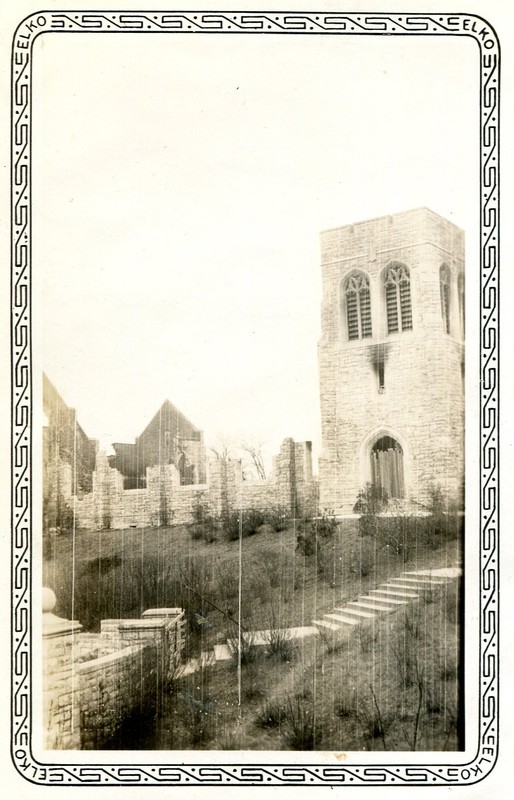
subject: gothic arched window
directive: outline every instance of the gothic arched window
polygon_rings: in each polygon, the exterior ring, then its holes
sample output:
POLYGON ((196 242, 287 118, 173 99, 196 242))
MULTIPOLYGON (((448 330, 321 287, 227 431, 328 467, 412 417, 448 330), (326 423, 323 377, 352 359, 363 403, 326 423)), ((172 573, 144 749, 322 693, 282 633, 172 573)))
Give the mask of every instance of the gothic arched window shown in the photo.
POLYGON ((387 331, 390 333, 412 330, 412 313, 409 269, 404 264, 398 263, 394 263, 387 268, 385 273, 384 280, 386 310, 387 320, 387 331))
POLYGON ((442 265, 440 269, 440 288, 441 310, 441 314, 443 322, 443 326, 446 333, 450 334, 450 294, 451 296, 450 282, 451 278, 449 269, 446 265, 442 265))
POLYGON ((372 329, 369 280, 364 273, 353 273, 344 281, 344 297, 348 338, 351 340, 372 337, 372 329))

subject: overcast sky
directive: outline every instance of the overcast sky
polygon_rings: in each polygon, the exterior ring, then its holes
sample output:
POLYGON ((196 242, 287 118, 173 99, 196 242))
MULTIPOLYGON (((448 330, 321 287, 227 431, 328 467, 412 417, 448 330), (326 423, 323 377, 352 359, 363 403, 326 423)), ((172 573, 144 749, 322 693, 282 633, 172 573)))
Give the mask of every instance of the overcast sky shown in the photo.
POLYGON ((68 404, 77 408, 80 425, 106 449, 112 441, 133 441, 167 397, 212 441, 220 434, 262 442, 273 453, 285 436, 312 440, 319 451, 319 394, 317 360, 321 288, 319 233, 324 229, 425 205, 463 227, 466 233, 468 277, 477 267, 479 115, 478 100, 478 50, 471 40, 455 37, 400 37, 176 35, 76 35, 40 36, 34 47, 34 293, 36 358, 68 404))

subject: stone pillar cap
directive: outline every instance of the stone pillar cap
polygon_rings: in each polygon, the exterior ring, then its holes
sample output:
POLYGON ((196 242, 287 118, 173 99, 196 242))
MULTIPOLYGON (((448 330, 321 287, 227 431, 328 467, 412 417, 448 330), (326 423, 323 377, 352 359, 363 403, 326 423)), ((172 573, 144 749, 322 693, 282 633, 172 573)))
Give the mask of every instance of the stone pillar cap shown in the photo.
POLYGON ((57 616, 52 612, 57 602, 55 594, 50 588, 46 587, 42 590, 43 633, 43 637, 56 636, 63 635, 67 633, 78 632, 83 628, 79 621, 71 621, 57 616))
POLYGON ((183 613, 183 609, 178 607, 162 607, 164 608, 149 609, 145 610, 141 616, 145 619, 157 617, 177 616, 183 613))

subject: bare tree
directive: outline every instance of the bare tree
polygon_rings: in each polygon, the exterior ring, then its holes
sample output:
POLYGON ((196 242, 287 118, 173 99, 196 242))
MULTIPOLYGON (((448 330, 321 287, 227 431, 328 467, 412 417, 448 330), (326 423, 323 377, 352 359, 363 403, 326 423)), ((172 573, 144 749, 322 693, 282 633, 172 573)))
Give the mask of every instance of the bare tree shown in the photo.
POLYGON ((234 458, 234 447, 228 436, 220 435, 214 445, 210 446, 210 450, 216 459, 216 460, 225 465, 227 465, 230 459, 234 458))
POLYGON ((230 512, 230 504, 228 488, 228 473, 230 460, 234 458, 233 446, 229 437, 225 435, 219 435, 215 444, 210 447, 210 450, 220 465, 221 477, 221 512, 224 517, 228 519, 230 512))
POLYGON ((264 462, 262 451, 262 444, 254 444, 244 441, 241 445, 242 450, 249 456, 258 476, 259 480, 266 480, 267 477, 264 462))

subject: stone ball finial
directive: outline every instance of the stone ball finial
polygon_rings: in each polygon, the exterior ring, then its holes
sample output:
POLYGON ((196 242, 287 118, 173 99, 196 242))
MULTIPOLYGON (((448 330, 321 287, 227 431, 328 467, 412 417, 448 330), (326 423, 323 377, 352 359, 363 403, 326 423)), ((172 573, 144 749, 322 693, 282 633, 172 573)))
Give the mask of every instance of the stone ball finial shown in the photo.
POLYGON ((45 587, 42 591, 42 609, 43 613, 50 613, 54 610, 56 603, 56 596, 54 592, 49 588, 45 587))

